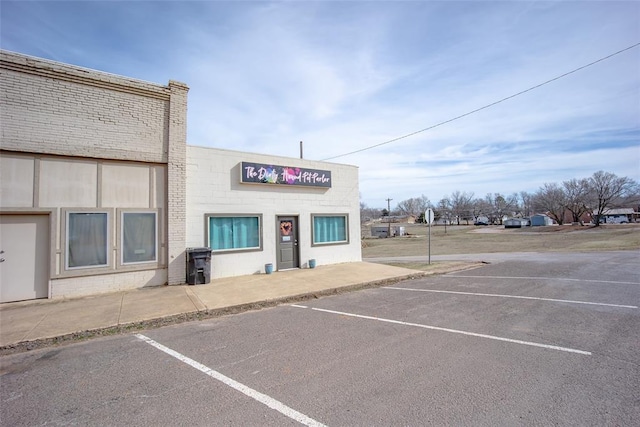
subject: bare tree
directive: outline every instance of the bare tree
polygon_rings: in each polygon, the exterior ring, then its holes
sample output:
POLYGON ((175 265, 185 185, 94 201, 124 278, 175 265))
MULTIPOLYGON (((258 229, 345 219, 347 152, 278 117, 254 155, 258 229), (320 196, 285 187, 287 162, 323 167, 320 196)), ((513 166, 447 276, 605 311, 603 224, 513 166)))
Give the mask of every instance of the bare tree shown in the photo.
POLYGON ((588 205, 587 207, 589 191, 589 183, 588 179, 576 179, 574 178, 563 182, 564 195, 565 199, 565 208, 571 213, 573 222, 580 222, 583 215, 589 211, 588 205))
POLYGON ((491 224, 501 224, 504 215, 514 215, 529 216, 537 211, 546 213, 561 225, 564 221, 564 215, 570 213, 574 222, 578 222, 585 213, 591 213, 595 222, 599 223, 601 216, 610 208, 623 206, 627 207, 640 204, 640 185, 632 179, 625 177, 619 177, 612 173, 600 171, 587 179, 571 179, 560 184, 554 183, 545 183, 536 193, 519 192, 506 197, 499 193, 489 193, 483 198, 473 199, 473 193, 455 191, 451 195, 440 200, 436 206, 432 205, 426 196, 404 200, 392 211, 370 208, 361 202, 361 219, 374 218, 390 215, 413 215, 419 220, 429 206, 434 208, 435 220, 456 221, 459 225, 461 220, 476 220, 481 216, 486 216, 491 224))
POLYGON ((378 208, 371 208, 367 206, 364 202, 360 202, 360 211, 361 223, 363 224, 370 220, 376 219, 382 216, 381 210, 378 208))
POLYGON ((516 215, 520 210, 519 202, 519 198, 517 193, 512 193, 512 194, 506 197, 505 200, 505 213, 507 214, 516 215))
POLYGON ((498 193, 492 194, 490 193, 485 196, 485 202, 491 207, 491 211, 488 215, 490 222, 502 224, 503 217, 509 213, 513 213, 517 206, 517 194, 514 194, 505 198, 502 194, 498 193))
POLYGON ((479 217, 484 216, 488 219, 490 218, 493 209, 491 204, 485 199, 477 198, 472 201, 472 212, 474 220, 474 224, 478 219, 479 217))
POLYGON ((417 218, 424 214, 426 209, 432 205, 428 198, 424 195, 421 196, 416 198, 411 198, 398 203, 397 208, 398 212, 403 215, 411 215, 417 218))
POLYGON ((435 219, 443 219, 446 223, 451 221, 451 204, 449 198, 442 198, 438 203, 437 208, 434 213, 435 219))
POLYGON ((544 212, 552 218, 559 224, 563 224, 564 212, 566 204, 564 190, 556 183, 546 183, 535 193, 534 200, 534 205, 537 210, 544 212))
POLYGON ((528 217, 532 215, 533 211, 532 203, 534 195, 525 191, 521 191, 520 194, 520 198, 522 202, 521 208, 521 212, 523 217, 528 217))
POLYGON ((588 182, 590 193, 592 212, 592 216, 594 217, 596 226, 600 224, 601 217, 606 210, 616 206, 620 203, 622 199, 630 195, 638 192, 638 183, 632 179, 627 177, 619 177, 611 172, 598 171, 588 178, 588 182))
POLYGON ((456 191, 451 194, 449 199, 450 203, 450 208, 453 216, 456 220, 458 225, 460 225, 460 220, 466 220, 468 226, 468 222, 472 214, 472 207, 473 193, 469 193, 456 191))

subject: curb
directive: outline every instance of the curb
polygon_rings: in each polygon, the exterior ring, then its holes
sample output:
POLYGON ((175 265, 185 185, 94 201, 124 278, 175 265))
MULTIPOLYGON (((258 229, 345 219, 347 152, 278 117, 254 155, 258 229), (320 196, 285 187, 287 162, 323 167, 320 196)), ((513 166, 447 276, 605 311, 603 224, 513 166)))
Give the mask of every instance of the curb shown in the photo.
POLYGON ((306 293, 225 307, 221 308, 200 310, 162 317, 99 328, 80 331, 50 337, 24 341, 5 345, 0 347, 0 356, 30 351, 47 347, 69 344, 106 336, 121 335, 141 330, 154 329, 166 326, 188 322, 204 320, 251 311, 255 311, 280 305, 306 301, 334 295, 393 284, 403 281, 421 278, 433 274, 428 272, 420 272, 403 276, 346 286, 327 289, 320 291, 306 293))

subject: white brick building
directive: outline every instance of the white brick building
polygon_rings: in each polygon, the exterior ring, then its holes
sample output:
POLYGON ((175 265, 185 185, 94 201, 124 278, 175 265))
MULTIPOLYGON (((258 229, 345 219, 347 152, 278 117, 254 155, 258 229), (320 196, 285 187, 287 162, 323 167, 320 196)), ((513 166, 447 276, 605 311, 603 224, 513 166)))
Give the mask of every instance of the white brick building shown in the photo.
POLYGON ((309 261, 314 259, 317 265, 361 261, 358 168, 353 166, 192 146, 187 146, 187 247, 212 247, 211 274, 213 278, 264 272, 266 264, 272 264, 275 270, 309 267, 309 261), (311 179, 313 172, 325 177, 325 182, 311 179), (250 173, 257 174, 251 182, 246 178, 250 173), (292 171, 286 184, 286 171, 292 171), (305 171, 309 179, 304 182, 305 171), (275 172, 267 175, 267 169, 275 172))
POLYGON ((206 246, 212 248, 212 278, 264 272, 265 264, 272 263, 276 269, 308 267, 311 258, 320 264, 360 261, 358 174, 356 167, 279 157, 186 146, 187 85, 171 80, 167 87, 5 51, 0 52, 0 252, 0 302, 42 298, 59 298, 186 282, 185 248, 206 246), (243 164, 270 168, 287 167, 278 171, 290 184, 277 183, 273 174, 261 182, 242 183, 243 164))

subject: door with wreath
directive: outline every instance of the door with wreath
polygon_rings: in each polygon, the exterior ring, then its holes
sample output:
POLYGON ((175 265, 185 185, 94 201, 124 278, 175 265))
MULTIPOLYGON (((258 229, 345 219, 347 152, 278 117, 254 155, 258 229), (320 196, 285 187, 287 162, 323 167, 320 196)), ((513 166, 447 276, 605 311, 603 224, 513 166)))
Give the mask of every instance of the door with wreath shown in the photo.
POLYGON ((294 216, 279 216, 277 219, 277 270, 284 270, 288 269, 299 268, 298 235, 298 218, 294 216))

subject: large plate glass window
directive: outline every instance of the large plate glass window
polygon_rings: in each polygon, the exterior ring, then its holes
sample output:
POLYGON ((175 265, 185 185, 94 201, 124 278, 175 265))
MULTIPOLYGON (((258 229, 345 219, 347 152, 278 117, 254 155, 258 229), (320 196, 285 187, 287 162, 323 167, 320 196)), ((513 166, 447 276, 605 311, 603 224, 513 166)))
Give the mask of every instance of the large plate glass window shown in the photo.
POLYGON ((261 215, 236 215, 232 216, 222 215, 208 215, 208 243, 212 251, 229 251, 252 250, 261 250, 261 215))
POLYGON ((67 212, 66 221, 66 269, 98 267, 104 267, 108 265, 107 252, 108 254, 108 214, 105 212, 67 212))
POLYGON ((314 214, 312 217, 313 230, 312 231, 312 239, 313 245, 336 244, 344 244, 348 243, 348 215, 322 215, 314 214))
POLYGON ((157 262, 157 212, 121 212, 121 224, 122 264, 130 264, 152 262, 157 262))

